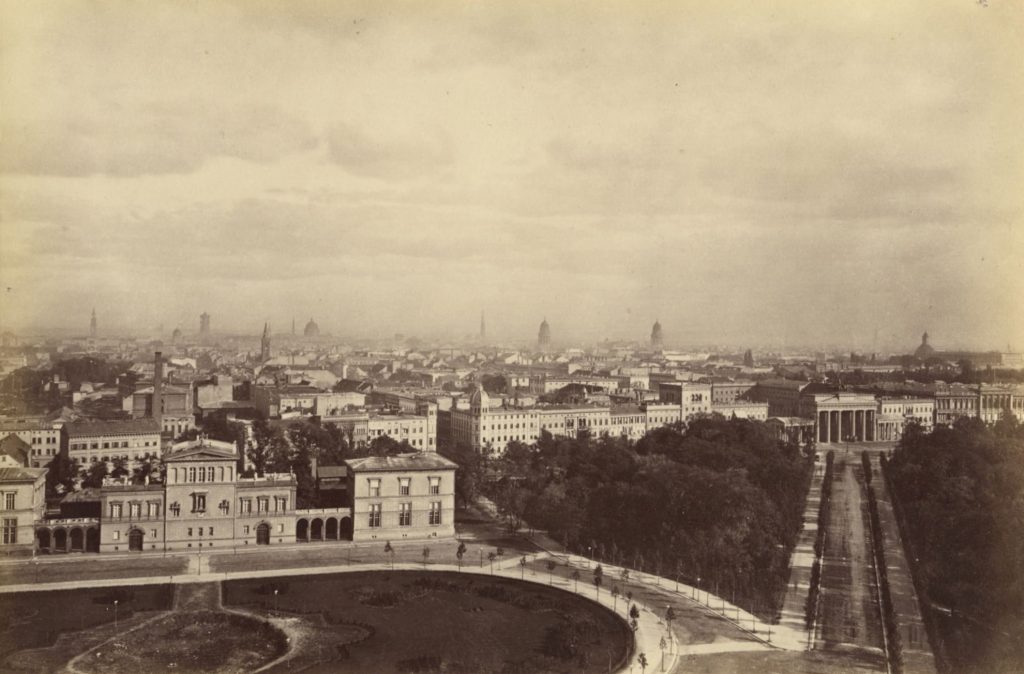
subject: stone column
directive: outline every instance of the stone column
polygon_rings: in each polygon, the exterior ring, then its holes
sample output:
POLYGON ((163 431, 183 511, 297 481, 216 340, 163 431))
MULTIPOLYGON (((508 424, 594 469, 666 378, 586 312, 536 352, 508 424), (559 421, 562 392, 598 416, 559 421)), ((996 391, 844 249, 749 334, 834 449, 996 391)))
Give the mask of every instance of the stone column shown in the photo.
POLYGON ((861 413, 861 441, 866 442, 868 438, 867 437, 867 420, 868 410, 863 410, 861 413))

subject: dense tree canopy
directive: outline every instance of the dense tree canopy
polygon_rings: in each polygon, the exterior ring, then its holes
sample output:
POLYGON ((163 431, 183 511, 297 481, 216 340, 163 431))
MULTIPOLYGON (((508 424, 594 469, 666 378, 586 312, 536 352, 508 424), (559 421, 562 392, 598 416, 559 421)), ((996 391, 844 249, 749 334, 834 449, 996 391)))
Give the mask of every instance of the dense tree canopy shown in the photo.
POLYGON ((887 467, 906 524, 929 605, 943 607, 936 615, 941 643, 937 650, 956 671, 1021 671, 1024 667, 1024 649, 1018 636, 1024 633, 1024 428, 1009 415, 989 428, 978 419, 960 419, 952 428, 938 427, 929 434, 914 426, 903 437, 887 467))
POLYGON ((654 572, 717 584, 723 594, 735 592, 739 599, 756 602, 762 612, 775 605, 787 579, 789 554, 799 531, 810 470, 809 460, 797 447, 775 441, 763 423, 713 417, 698 419, 685 429, 679 426, 654 430, 634 445, 621 438, 569 439, 544 435, 534 448, 514 443, 496 467, 503 477, 487 489, 512 530, 527 523, 545 530, 571 548, 591 551, 595 556, 654 572))

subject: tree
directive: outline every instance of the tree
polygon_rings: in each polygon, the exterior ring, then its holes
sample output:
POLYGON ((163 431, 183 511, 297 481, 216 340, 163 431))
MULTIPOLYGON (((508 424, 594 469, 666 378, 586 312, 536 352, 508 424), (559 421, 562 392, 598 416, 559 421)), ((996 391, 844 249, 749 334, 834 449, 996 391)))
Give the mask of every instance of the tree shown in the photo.
POLYGON ((635 621, 638 621, 640 617, 640 612, 636 604, 632 604, 629 613, 630 618, 635 621))
POLYGON ((644 672, 649 663, 644 652, 641 652, 638 657, 638 662, 644 672))
POLYGON ((671 633, 672 623, 677 619, 677 615, 673 607, 669 605, 666 610, 665 620, 667 627, 668 632, 671 633))
POLYGON ((126 459, 122 457, 115 457, 112 462, 113 466, 113 469, 110 473, 110 477, 117 478, 123 477, 129 474, 128 463, 126 459))
POLYGON ((100 461, 90 466, 88 470, 85 478, 82 483, 83 487, 97 488, 102 486, 103 481, 108 475, 108 470, 106 462, 100 461))
POLYGON ((525 579, 525 568, 527 564, 527 560, 526 556, 522 556, 519 562, 521 569, 521 579, 525 579))
POLYGON ((613 597, 613 612, 617 612, 617 599, 620 594, 620 590, 617 584, 611 588, 611 594, 613 597))
POLYGON ((424 568, 426 567, 427 561, 430 555, 430 551, 429 547, 424 547, 421 554, 422 554, 424 568))
POLYGON ((580 576, 579 570, 574 569, 571 575, 571 578, 574 582, 574 592, 578 592, 578 583, 580 576))
POLYGON ((395 552, 389 540, 386 541, 384 550, 386 554, 390 557, 392 571, 394 568, 394 556, 395 552))
POLYGON ((595 585, 597 598, 599 599, 600 593, 600 588, 602 584, 604 572, 602 567, 599 563, 595 568, 593 572, 593 584, 595 585))
POLYGON ((271 426, 263 419, 257 419, 252 426, 253 438, 246 450, 246 455, 253 466, 258 476, 263 476, 270 464, 283 455, 287 455, 288 447, 287 442, 279 427, 271 426))
POLYGON ((546 562, 546 566, 549 573, 549 585, 553 585, 553 570, 557 567, 557 563, 552 559, 548 559, 546 562))
POLYGON ((630 572, 627 568, 622 568, 620 572, 620 577, 623 583, 627 583, 630 578, 630 572))
MULTIPOLYGON (((47 464, 46 485, 46 495, 51 497, 64 494, 72 489, 79 474, 79 468, 76 461, 72 460, 62 452, 54 456, 52 460, 47 464)), ((103 463, 104 476, 107 468, 103 463)), ((102 475, 99 480, 100 485, 102 481, 102 475)))
POLYGON ((483 459, 480 454, 467 445, 461 444, 450 445, 446 443, 439 445, 438 453, 454 462, 458 465, 455 476, 455 498, 457 503, 464 507, 471 505, 478 498, 483 480, 483 459))
POLYGON ((493 574, 493 567, 494 561, 497 557, 496 553, 492 551, 488 553, 488 560, 490 564, 490 570, 492 576, 493 574))
POLYGON ((459 570, 461 571, 463 558, 466 552, 466 547, 464 542, 460 540, 459 543, 456 554, 458 565, 459 570))
POLYGON ((529 500, 529 492, 519 488, 515 481, 505 479, 502 482, 494 496, 494 501, 499 513, 505 519, 509 532, 514 534, 522 527, 529 500))

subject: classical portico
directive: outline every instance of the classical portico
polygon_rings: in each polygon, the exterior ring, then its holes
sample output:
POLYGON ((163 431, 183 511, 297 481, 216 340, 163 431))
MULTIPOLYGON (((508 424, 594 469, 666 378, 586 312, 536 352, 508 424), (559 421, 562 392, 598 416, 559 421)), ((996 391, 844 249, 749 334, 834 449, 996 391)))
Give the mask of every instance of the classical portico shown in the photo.
POLYGON ((855 393, 840 392, 827 394, 812 394, 802 399, 805 415, 815 420, 815 438, 819 444, 827 444, 850 441, 859 442, 876 442, 876 428, 877 402, 874 396, 855 393))

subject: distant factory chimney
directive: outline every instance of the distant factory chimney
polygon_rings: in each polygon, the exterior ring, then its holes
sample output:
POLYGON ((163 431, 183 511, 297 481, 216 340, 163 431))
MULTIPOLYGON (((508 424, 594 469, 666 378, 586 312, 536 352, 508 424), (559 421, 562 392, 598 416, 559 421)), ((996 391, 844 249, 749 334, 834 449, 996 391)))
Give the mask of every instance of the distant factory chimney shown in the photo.
POLYGON ((96 311, 93 307, 90 324, 90 337, 95 338, 97 337, 98 329, 96 311))
POLYGON ((154 369, 154 380, 152 410, 152 416, 157 422, 158 427, 162 430, 163 396, 163 367, 162 352, 155 352, 154 369))

